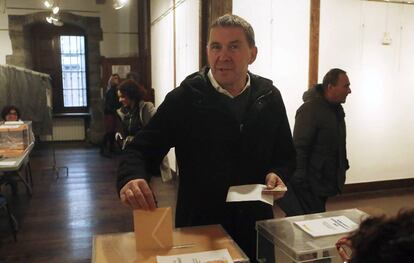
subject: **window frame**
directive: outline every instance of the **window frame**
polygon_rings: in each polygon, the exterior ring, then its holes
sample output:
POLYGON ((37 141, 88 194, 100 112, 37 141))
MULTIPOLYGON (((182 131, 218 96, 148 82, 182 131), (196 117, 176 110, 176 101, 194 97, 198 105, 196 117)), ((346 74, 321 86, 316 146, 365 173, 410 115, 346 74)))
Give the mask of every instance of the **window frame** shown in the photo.
MULTIPOLYGON (((89 104, 88 97, 87 72, 86 46, 86 37, 83 35, 79 34, 73 35, 75 34, 62 34, 59 36, 60 52, 61 74, 62 92, 61 91, 62 100, 62 104, 63 108, 67 109, 67 108, 71 109, 72 108, 88 108, 89 104), (82 94, 81 96, 84 100, 83 102, 84 106, 65 106, 65 91, 64 72, 68 72, 63 69, 63 61, 64 59, 62 49, 62 41, 61 43, 62 37, 78 37, 83 38, 83 53, 77 52, 79 53, 67 53, 70 54, 74 54, 83 56, 83 67, 79 70, 73 71, 79 76, 83 76, 82 81, 85 85, 84 87, 82 84, 82 89, 79 89, 82 94), (85 97, 83 98, 83 93, 84 91, 85 93, 85 97)), ((81 65, 82 65, 82 60, 81 62, 80 66, 81 65)))
POLYGON ((90 88, 89 81, 89 76, 88 71, 89 73, 88 52, 88 40, 86 35, 82 31, 78 30, 70 30, 68 33, 64 30, 57 35, 56 43, 58 48, 57 56, 59 57, 59 67, 60 81, 61 87, 54 93, 59 97, 54 101, 59 103, 55 106, 53 112, 56 113, 84 113, 89 112, 90 102, 90 97, 89 92, 90 88), (64 104, 63 78, 62 63, 62 57, 61 42, 60 40, 61 36, 81 36, 84 38, 85 58, 85 72, 86 94, 86 106, 70 107, 65 107, 64 104))

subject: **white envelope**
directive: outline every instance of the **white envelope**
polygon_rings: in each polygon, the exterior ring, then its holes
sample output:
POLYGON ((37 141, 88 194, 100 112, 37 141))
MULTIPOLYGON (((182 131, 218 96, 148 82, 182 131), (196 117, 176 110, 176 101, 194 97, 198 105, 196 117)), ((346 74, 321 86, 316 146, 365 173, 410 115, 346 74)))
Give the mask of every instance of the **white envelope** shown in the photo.
MULTIPOLYGON (((268 204, 273 205, 274 201, 274 196, 271 194, 263 194, 262 191, 266 189, 266 185, 260 184, 250 184, 248 185, 231 186, 228 191, 226 202, 231 202, 254 201, 260 201, 268 204)), ((287 191, 287 187, 277 187, 269 191, 287 191)))

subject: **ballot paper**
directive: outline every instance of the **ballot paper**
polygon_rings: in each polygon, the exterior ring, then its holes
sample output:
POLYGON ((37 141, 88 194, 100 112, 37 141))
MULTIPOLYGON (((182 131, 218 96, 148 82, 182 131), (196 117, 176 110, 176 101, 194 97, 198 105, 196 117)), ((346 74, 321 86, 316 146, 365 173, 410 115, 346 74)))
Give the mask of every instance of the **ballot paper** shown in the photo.
POLYGON ((133 211, 134 221, 134 228, 136 243, 136 248, 139 252, 140 250, 157 249, 166 249, 171 248, 173 243, 172 232, 172 212, 170 206, 165 208, 157 208, 153 211, 135 210, 133 211))
MULTIPOLYGON (((260 201, 268 204, 273 205, 274 201, 274 196, 271 194, 267 194, 261 193, 265 190, 268 191, 266 185, 260 184, 251 184, 248 185, 231 186, 228 191, 227 195, 226 202, 231 202, 254 201, 260 201)), ((277 187, 270 190, 271 191, 287 191, 287 187, 277 187)))
POLYGON ((0 161, 0 166, 12 166, 16 164, 16 161, 0 161))
POLYGON ((6 121, 5 120, 4 125, 19 125, 24 124, 24 122, 20 120, 16 121, 6 121))
POLYGON ((165 256, 157 256, 157 263, 234 263, 227 249, 222 249, 220 250, 208 251, 196 253, 181 254, 177 255, 165 256))
POLYGON ((304 231, 309 234, 313 237, 317 237, 326 236, 351 232, 358 228, 358 224, 357 224, 345 216, 337 216, 333 217, 322 218, 293 222, 304 231))
POLYGON ((2 124, 4 125, 0 125, 0 129, 16 129, 20 127, 22 125, 10 124, 2 124))

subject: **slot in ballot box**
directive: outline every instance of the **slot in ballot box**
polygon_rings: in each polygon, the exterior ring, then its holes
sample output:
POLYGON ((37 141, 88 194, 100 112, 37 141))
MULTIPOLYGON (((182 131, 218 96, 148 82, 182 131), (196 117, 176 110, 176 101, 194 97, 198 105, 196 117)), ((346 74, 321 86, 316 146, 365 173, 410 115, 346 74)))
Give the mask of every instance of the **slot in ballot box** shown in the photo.
POLYGON ((257 249, 258 247, 257 258, 258 262, 295 263, 303 262, 310 263, 343 263, 337 251, 335 244, 339 238, 347 235, 348 233, 333 234, 320 236, 313 236, 301 228, 298 223, 306 220, 321 221, 316 219, 333 219, 344 216, 358 225, 364 219, 369 215, 357 209, 348 209, 314 214, 259 221, 256 223, 257 237, 257 249))

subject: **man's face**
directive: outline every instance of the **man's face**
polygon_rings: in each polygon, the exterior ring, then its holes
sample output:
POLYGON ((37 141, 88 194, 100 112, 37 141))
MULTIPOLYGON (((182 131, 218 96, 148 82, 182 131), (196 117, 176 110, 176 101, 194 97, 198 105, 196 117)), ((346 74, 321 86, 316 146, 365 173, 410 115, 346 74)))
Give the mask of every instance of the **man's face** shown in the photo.
POLYGON ((330 99, 331 97, 332 102, 337 103, 345 103, 346 101, 347 96, 351 93, 350 84, 347 74, 341 73, 338 78, 336 85, 330 85, 329 84, 328 89, 331 94, 330 99))
POLYGON ((220 85, 222 87, 226 89, 237 88, 243 88, 246 82, 246 76, 248 69, 248 65, 254 62, 257 54, 257 47, 249 47, 245 34, 242 28, 238 27, 215 27, 210 30, 209 44, 208 42, 207 51, 208 60, 213 76, 220 85))
POLYGON ((111 79, 110 84, 111 82, 111 86, 117 86, 119 83, 119 78, 116 74, 115 76, 112 76, 111 79))

